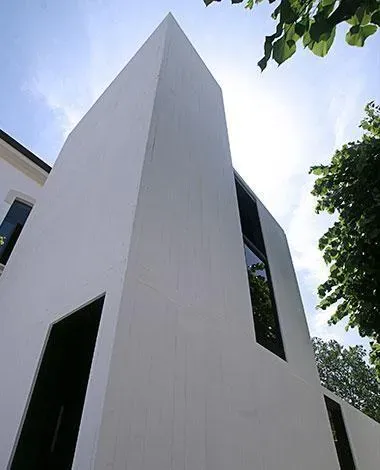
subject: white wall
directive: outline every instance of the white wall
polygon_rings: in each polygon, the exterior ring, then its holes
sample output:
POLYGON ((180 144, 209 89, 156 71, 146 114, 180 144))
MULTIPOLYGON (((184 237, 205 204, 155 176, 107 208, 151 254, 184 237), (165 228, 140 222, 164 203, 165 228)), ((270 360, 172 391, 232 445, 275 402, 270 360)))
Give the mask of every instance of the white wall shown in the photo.
POLYGON ((40 184, 39 184, 9 163, 1 158, 1 153, 0 156, 0 225, 10 207, 10 203, 6 201, 8 194, 11 190, 23 193, 31 198, 36 199, 42 188, 40 184))
MULTIPOLYGON (((314 366, 311 360, 309 340, 296 340, 294 333, 308 334, 304 321, 290 337, 305 357, 297 362, 295 350, 290 355, 292 366, 255 343, 249 294, 221 90, 177 25, 170 22, 143 171, 124 289, 118 321, 99 442, 94 468, 146 470, 188 469, 337 470, 338 465, 320 388, 316 387, 314 366)), ((286 334, 302 313, 288 251, 284 251, 274 270, 277 285, 283 282, 289 289, 287 296, 296 298, 279 309, 284 313, 283 329, 286 334), (295 307, 295 318, 290 317, 295 307)), ((277 226, 269 221, 261 209, 268 253, 283 235, 277 226)), ((283 240, 277 251, 285 249, 283 240)), ((293 350, 284 337, 288 351, 293 350)))
POLYGON ((359 411, 338 397, 327 389, 322 388, 324 394, 328 396, 340 405, 353 456, 357 470, 378 470, 380 467, 380 424, 359 411))
POLYGON ((309 383, 318 386, 320 382, 316 366, 308 328, 300 294, 294 270, 286 237, 282 229, 260 201, 256 198, 267 254, 281 330, 283 338, 285 352, 288 365, 291 370, 309 383))
POLYGON ((164 23, 115 80, 68 138, 45 185, 43 195, 39 198, 0 282, 0 469, 6 469, 49 326, 54 321, 104 292, 106 296, 79 436, 74 468, 83 470, 92 468, 105 389, 108 376, 108 363, 112 348, 115 325, 122 291, 139 185, 162 54, 166 26, 164 23))

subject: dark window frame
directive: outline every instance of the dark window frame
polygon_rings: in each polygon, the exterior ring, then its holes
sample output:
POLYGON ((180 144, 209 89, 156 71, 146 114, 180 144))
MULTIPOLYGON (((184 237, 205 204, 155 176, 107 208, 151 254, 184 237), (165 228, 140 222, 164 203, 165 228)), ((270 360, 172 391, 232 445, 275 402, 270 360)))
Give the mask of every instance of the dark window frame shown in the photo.
POLYGON ((255 323, 254 301, 252 302, 252 313, 257 342, 267 349, 275 354, 282 359, 286 361, 286 357, 283 342, 281 329, 278 316, 278 312, 270 270, 268 261, 265 255, 258 250, 255 246, 244 234, 243 237, 243 243, 262 261, 265 266, 265 272, 269 286, 270 298, 272 306, 272 311, 276 336, 278 341, 274 342, 270 341, 263 337, 258 335, 258 330, 257 319, 255 323))
POLYGON ((106 297, 105 292, 67 314, 61 316, 56 320, 49 324, 25 407, 8 466, 9 470, 17 470, 64 469, 71 468, 75 453, 86 398, 98 340, 101 321, 106 297), (74 375, 67 375, 69 361, 66 347, 63 347, 68 339, 74 348, 75 356, 75 366, 74 375), (57 387, 57 376, 62 383, 62 376, 70 386, 57 387), (67 335, 73 331, 76 339, 72 342, 72 335, 67 335), (78 377, 78 372, 83 374, 78 377))
POLYGON ((324 397, 330 425, 332 436, 341 470, 356 470, 356 468, 349 437, 340 404, 335 401, 326 395, 324 397))
POLYGON ((245 246, 255 254, 262 262, 265 266, 265 273, 268 281, 274 326, 276 341, 271 341, 260 334, 257 317, 255 319, 254 299, 252 298, 250 286, 249 293, 251 301, 252 315, 256 339, 257 343, 264 347, 286 362, 286 357, 278 311, 271 274, 270 264, 267 257, 264 238, 262 233, 261 222, 255 198, 249 192, 239 180, 235 177, 236 192, 237 198, 243 246, 245 246), (256 238, 259 244, 262 245, 262 250, 258 247, 251 238, 256 238), (252 237, 247 232, 251 226, 253 230, 252 237), (244 195, 245 200, 239 199, 239 193, 244 195), (252 205, 252 208, 246 208, 247 204, 252 205), (245 213, 241 214, 245 209, 245 213))
POLYGON ((33 207, 33 204, 16 197, 11 204, 4 218, 0 224, 0 235, 3 224, 7 222, 7 219, 11 213, 13 208, 14 208, 15 204, 19 204, 25 208, 29 208, 29 212, 26 217, 22 224, 18 223, 16 224, 11 233, 5 241, 4 245, 0 247, 0 264, 4 266, 6 265, 16 245, 20 235, 30 214, 33 207))

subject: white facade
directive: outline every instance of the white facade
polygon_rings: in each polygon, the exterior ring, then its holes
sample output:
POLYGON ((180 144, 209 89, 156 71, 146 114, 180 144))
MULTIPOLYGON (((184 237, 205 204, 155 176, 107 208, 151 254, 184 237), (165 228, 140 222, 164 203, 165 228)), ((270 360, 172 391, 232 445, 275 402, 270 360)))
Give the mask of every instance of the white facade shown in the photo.
MULTIPOLYGON (((29 151, 16 142, 8 135, 0 131, 0 225, 12 204, 16 199, 27 203, 33 206, 49 173, 49 166, 45 163, 41 161, 29 151)), ((0 275, 4 267, 0 263, 0 275)))
MULTIPOLYGON (((339 466, 316 369, 303 309, 285 235, 263 205, 257 201, 287 361, 282 360, 255 341, 240 223, 221 90, 170 14, 75 128, 67 140, 0 281, 0 369, 2 380, 0 400, 0 469, 9 466, 50 325, 100 295, 106 294, 72 469, 85 470, 252 469, 269 470, 339 470, 339 466)), ((350 407, 342 406, 357 470, 379 470, 380 426, 350 407)))

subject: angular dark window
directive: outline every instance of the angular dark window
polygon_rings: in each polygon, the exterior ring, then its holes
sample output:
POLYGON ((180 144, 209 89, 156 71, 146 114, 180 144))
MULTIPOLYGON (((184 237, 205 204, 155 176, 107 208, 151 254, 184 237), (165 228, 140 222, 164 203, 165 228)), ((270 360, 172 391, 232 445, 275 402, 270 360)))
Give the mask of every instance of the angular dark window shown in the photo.
POLYGON ((0 236, 4 242, 0 247, 0 263, 4 265, 6 264, 18 239, 24 225, 28 217, 32 207, 16 199, 11 206, 8 212, 0 226, 0 236))
POLYGON ((341 470, 356 470, 345 425, 340 405, 325 395, 325 401, 327 409, 334 442, 341 470))
POLYGON ((275 354, 285 360, 285 355, 275 302, 267 257, 259 218, 256 203, 243 187, 236 179, 236 185, 239 209, 244 246, 251 301, 255 331, 257 342, 275 354))
POLYGON ((103 304, 104 296, 54 324, 50 332, 24 421, 15 451, 10 470, 71 470, 81 418, 103 304))

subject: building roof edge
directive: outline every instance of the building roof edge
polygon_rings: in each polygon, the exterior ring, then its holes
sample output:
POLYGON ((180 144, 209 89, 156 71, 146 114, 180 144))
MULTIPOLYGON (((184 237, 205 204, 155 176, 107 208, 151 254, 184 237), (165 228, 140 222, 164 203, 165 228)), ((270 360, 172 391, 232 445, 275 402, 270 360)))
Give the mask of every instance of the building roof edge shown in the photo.
POLYGON ((41 159, 36 155, 25 147, 4 131, 0 129, 0 138, 27 158, 32 162, 43 170, 47 173, 50 173, 51 170, 51 166, 41 159))

